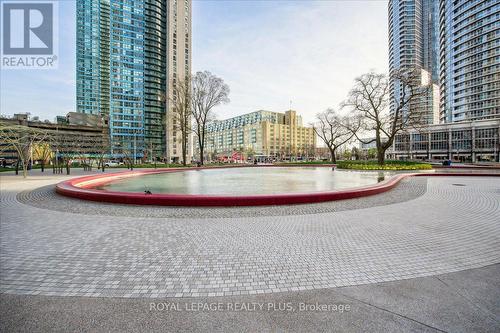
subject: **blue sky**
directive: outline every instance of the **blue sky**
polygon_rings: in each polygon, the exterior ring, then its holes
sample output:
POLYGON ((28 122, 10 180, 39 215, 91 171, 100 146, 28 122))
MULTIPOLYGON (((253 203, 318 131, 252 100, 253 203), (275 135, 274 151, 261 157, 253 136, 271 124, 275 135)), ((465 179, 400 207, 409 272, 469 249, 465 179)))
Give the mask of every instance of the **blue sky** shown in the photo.
MULTIPOLYGON (((283 111, 288 109, 292 99, 292 108, 303 114, 306 122, 313 120, 314 114, 328 107, 336 107, 346 97, 355 77, 372 69, 387 72, 387 1, 261 1, 193 0, 193 71, 208 70, 223 78, 231 88, 231 102, 214 110, 220 119, 260 109, 283 111)), ((53 120, 56 115, 63 115, 75 109, 75 0, 65 0, 59 2, 59 35, 60 61, 58 70, 2 70, 0 80, 0 113, 8 115, 20 112, 28 112, 41 118, 53 120)))

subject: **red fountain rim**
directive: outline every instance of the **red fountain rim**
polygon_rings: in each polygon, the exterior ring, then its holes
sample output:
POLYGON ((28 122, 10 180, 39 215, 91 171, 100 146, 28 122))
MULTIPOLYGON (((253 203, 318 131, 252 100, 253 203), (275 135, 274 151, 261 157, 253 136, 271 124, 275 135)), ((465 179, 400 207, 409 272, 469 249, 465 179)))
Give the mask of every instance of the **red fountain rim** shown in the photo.
MULTIPOLYGON (((388 191, 395 187, 400 181, 408 177, 425 176, 500 176, 500 174, 492 173, 411 173, 397 174, 377 184, 366 186, 333 191, 301 193, 279 194, 237 195, 238 196, 221 195, 151 194, 135 192, 125 192, 96 190, 96 186, 104 184, 121 179, 143 175, 174 172, 221 168, 235 168, 231 167, 209 167, 162 169, 129 171, 80 177, 64 181, 56 185, 56 192, 65 196, 94 201, 125 204, 172 206, 189 206, 193 207, 206 206, 249 206, 282 205, 313 203, 348 199, 374 195, 388 191)), ((251 166, 244 165, 235 167, 262 167, 264 166, 251 166)), ((269 165, 264 167, 286 167, 269 165)))

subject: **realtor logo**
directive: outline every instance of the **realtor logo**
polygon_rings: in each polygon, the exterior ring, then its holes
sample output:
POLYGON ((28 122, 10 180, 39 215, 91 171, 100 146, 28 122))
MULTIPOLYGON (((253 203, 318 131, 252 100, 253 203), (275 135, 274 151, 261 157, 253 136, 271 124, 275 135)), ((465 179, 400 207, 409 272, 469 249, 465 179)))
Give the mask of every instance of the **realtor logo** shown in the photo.
POLYGON ((27 2, 21 1, 2 1, 1 11, 2 27, 2 54, 1 65, 2 69, 53 68, 57 68, 57 57, 55 53, 57 49, 57 39, 56 32, 57 28, 56 11, 57 4, 52 1, 27 2))

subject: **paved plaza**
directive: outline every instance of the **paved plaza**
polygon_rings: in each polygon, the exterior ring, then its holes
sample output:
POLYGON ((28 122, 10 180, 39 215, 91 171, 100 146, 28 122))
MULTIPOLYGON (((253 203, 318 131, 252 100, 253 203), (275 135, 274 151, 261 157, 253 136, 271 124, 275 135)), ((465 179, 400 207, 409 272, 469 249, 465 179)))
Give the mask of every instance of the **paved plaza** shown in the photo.
POLYGON ((500 330, 499 310, 500 306, 499 264, 492 266, 428 277, 355 286, 293 292, 238 296, 195 298, 167 298, 163 299, 135 298, 28 296, 0 294, 0 331, 11 332, 181 332, 394 332, 490 332, 495 333, 500 330), (178 304, 181 309, 188 305, 209 302, 231 303, 290 304, 297 307, 300 302, 350 306, 350 310, 326 312, 314 311, 270 311, 266 309, 254 311, 176 311, 158 310, 158 303, 178 304))
MULTIPOLYGON (((270 297, 274 295, 295 295, 360 286, 435 276, 479 268, 500 263, 500 179, 496 177, 425 177, 409 178, 389 192, 371 197, 336 202, 285 207, 209 208, 197 209, 185 208, 124 206, 85 202, 53 194, 52 185, 69 177, 65 176, 42 175, 36 174, 25 180, 8 175, 1 175, 0 289, 4 299, 26 295, 42 297, 71 296, 76 300, 107 297, 136 299, 238 297, 270 297)), ((489 310, 487 317, 496 325, 500 322, 498 315, 489 310)), ((498 293, 498 281, 493 281, 494 293, 498 293)))
MULTIPOLYGON (((39 208, 18 202, 18 193, 52 182, 60 177, 35 178, 20 182, 9 178, 2 179, 1 270, 1 292, 31 295, 140 297, 184 297, 241 295, 319 289, 422 277, 484 266, 500 262, 500 238, 499 182, 496 178, 478 177, 428 177, 425 192, 410 200, 367 208, 311 213, 311 207, 304 214, 264 216, 239 216, 238 209, 230 209, 231 215, 184 218, 126 216, 128 211, 149 209, 144 207, 123 207, 123 216, 86 214, 39 208)), ((73 205, 79 205, 77 200, 63 198, 73 205)), ((167 213, 169 208, 157 208, 167 213)))

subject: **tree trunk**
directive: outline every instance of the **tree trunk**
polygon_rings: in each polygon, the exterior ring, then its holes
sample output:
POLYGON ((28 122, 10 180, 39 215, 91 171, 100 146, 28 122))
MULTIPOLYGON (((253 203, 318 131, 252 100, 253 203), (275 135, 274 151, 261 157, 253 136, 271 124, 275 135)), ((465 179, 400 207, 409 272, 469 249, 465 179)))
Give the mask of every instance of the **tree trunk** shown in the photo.
POLYGON ((23 178, 27 178, 27 174, 28 166, 26 162, 24 161, 22 161, 23 174, 23 178))
POLYGON ((18 175, 19 173, 19 159, 16 160, 15 174, 18 175))
POLYGON ((186 158, 187 154, 186 149, 187 151, 187 138, 186 138, 184 133, 183 132, 182 139, 182 153, 183 163, 182 161, 183 166, 186 166, 187 164, 186 158))
POLYGON ((379 165, 384 165, 385 163, 385 150, 378 148, 377 151, 377 160, 379 165))
POLYGON ((205 132, 206 131, 202 130, 200 131, 199 132, 201 137, 200 137, 198 141, 200 150, 200 164, 203 165, 204 165, 204 152, 205 136, 205 132))
POLYGON ((41 161, 41 172, 44 172, 44 168, 45 164, 44 161, 41 161))
POLYGON ((335 154, 335 149, 330 149, 331 157, 331 162, 335 164, 336 162, 337 164, 337 162, 335 154))

